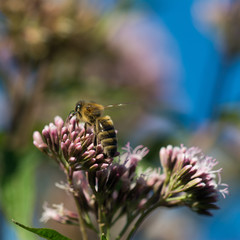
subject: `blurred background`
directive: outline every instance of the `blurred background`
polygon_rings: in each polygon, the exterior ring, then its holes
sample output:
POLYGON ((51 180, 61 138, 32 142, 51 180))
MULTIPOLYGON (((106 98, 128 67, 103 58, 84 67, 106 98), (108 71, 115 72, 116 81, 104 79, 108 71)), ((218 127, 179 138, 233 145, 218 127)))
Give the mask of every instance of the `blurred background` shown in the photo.
POLYGON ((159 150, 161 146, 174 145, 199 146, 204 152, 217 158, 223 168, 222 181, 229 184, 230 194, 225 200, 220 199, 220 210, 214 212, 214 217, 199 216, 187 209, 160 209, 152 214, 134 237, 135 240, 188 240, 192 239, 203 240, 240 240, 240 207, 239 203, 240 191, 240 114, 239 110, 240 92, 240 24, 240 1, 236 0, 110 0, 99 1, 95 0, 9 0, 0 2, 0 171, 0 239, 7 240, 38 239, 34 235, 11 224, 11 218, 29 226, 54 228, 74 240, 79 238, 78 228, 58 224, 51 222, 44 224, 39 222, 43 204, 46 200, 49 204, 63 202, 68 209, 75 209, 72 200, 61 190, 55 188, 55 183, 64 180, 64 176, 52 160, 42 154, 32 145, 32 133, 36 130, 40 130, 57 115, 65 119, 79 99, 95 101, 102 104, 130 103, 124 107, 112 109, 107 112, 112 118, 118 131, 119 149, 129 141, 133 147, 143 144, 149 148, 150 152, 142 163, 143 167, 159 167, 159 150))

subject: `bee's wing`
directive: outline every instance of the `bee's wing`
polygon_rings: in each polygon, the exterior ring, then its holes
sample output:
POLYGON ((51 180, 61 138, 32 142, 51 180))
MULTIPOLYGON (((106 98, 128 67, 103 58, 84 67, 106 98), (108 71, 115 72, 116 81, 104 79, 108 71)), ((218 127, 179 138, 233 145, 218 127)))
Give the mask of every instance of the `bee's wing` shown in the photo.
POLYGON ((120 104, 112 104, 104 106, 104 108, 108 108, 119 107, 125 106, 129 104, 130 103, 122 103, 120 104))

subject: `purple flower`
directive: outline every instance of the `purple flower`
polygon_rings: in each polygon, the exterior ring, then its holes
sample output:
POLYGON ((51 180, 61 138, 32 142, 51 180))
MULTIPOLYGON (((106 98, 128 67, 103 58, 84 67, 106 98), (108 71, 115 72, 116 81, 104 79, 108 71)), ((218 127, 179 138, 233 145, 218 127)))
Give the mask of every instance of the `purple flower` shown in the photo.
POLYGON ((33 134, 33 140, 34 138, 33 144, 40 150, 44 152, 48 149, 48 145, 43 141, 41 134, 37 131, 36 130, 33 134))
POLYGON ((219 163, 214 159, 204 155, 200 149, 193 147, 188 149, 184 146, 176 147, 169 146, 166 148, 161 148, 160 153, 160 160, 166 175, 167 182, 166 182, 163 194, 163 198, 168 199, 180 197, 186 205, 190 207, 195 211, 202 214, 210 215, 209 209, 215 209, 219 208, 214 203, 218 201, 218 193, 222 193, 223 197, 229 192, 226 184, 221 183, 221 179, 220 175, 221 169, 213 170, 213 168, 219 163))
POLYGON ((148 152, 149 150, 141 145, 137 146, 134 150, 130 147, 130 143, 127 143, 126 147, 123 148, 126 152, 121 155, 119 163, 114 164, 108 168, 109 172, 109 179, 110 181, 106 183, 106 187, 111 186, 113 191, 112 196, 115 200, 114 204, 119 206, 125 208, 126 213, 129 212, 137 211, 145 206, 152 204, 159 200, 160 191, 164 181, 164 175, 157 171, 148 169, 145 171, 141 171, 141 173, 137 175, 138 164, 148 152))
POLYGON ((157 202, 160 198, 161 189, 165 178, 159 171, 151 170, 137 174, 138 164, 147 153, 149 150, 141 145, 133 149, 131 148, 129 142, 124 149, 125 153, 120 156, 119 161, 111 164, 106 168, 89 173, 88 176, 80 171, 75 173, 76 175, 75 179, 78 179, 79 186, 75 184, 74 191, 79 192, 78 196, 80 204, 86 209, 93 212, 97 218, 98 215, 96 199, 100 199, 103 202, 106 213, 107 222, 111 223, 115 219, 124 215, 135 214, 149 206, 157 202), (120 216, 116 217, 117 212, 120 216))
POLYGON ((147 155, 149 151, 148 148, 144 147, 141 145, 138 146, 134 149, 132 149, 129 142, 126 145, 126 147, 121 148, 126 151, 125 153, 121 155, 120 160, 121 158, 121 162, 123 162, 125 166, 128 170, 126 174, 128 174, 128 178, 129 177, 133 176, 139 161, 140 161, 147 155))
POLYGON ((70 168, 74 171, 85 169, 86 170, 95 170, 105 168, 112 162, 112 159, 105 156, 101 145, 96 146, 95 147, 93 143, 94 135, 93 131, 89 128, 86 133, 83 123, 78 123, 75 117, 73 117, 65 123, 60 116, 56 116, 53 122, 43 128, 42 132, 42 136, 38 131, 34 132, 33 137, 33 142, 36 147, 54 159, 64 168, 70 168))
POLYGON ((34 144, 44 152, 62 161, 60 157, 64 156, 64 160, 70 167, 67 184, 58 184, 58 187, 72 193, 78 208, 79 215, 67 210, 61 205, 53 205, 54 208, 50 208, 45 205, 41 221, 45 221, 52 219, 61 223, 74 224, 78 224, 82 221, 91 229, 98 231, 91 222, 89 216, 94 217, 103 227, 106 223, 111 228, 118 220, 125 216, 128 221, 120 235, 125 231, 130 224, 138 218, 137 222, 144 219, 150 212, 159 207, 163 206, 167 207, 186 206, 200 214, 211 215, 210 210, 214 209, 218 209, 217 203, 219 192, 223 195, 228 194, 228 189, 226 184, 222 184, 220 175, 221 169, 213 170, 217 163, 216 159, 203 155, 201 150, 193 147, 189 149, 183 146, 177 147, 168 146, 160 149, 160 158, 163 169, 154 169, 140 170, 138 164, 148 152, 147 148, 141 145, 133 149, 129 143, 122 149, 126 151, 114 162, 107 162, 101 146, 93 147, 92 140, 92 131, 85 132, 83 125, 78 124, 75 118, 70 120, 65 126, 61 118, 55 118, 55 124, 50 124, 43 129, 44 141, 38 132, 34 132, 34 144), (84 167, 84 163, 85 152, 87 152, 88 165, 92 158, 104 161, 101 166, 105 165, 105 167, 99 167, 92 171, 84 167), (75 161, 80 163, 76 167, 72 167, 75 161), (79 149, 78 155, 73 155, 79 149), (66 146, 66 149, 58 146, 66 146), (100 219, 105 220, 100 223, 100 219))

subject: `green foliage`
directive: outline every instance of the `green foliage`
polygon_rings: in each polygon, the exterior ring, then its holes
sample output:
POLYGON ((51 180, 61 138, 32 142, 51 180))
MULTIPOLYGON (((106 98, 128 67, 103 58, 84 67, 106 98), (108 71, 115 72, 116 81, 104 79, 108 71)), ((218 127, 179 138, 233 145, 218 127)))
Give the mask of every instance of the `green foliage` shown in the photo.
POLYGON ((56 231, 52 229, 44 228, 31 228, 24 225, 13 220, 12 220, 14 223, 28 231, 29 231, 38 235, 39 236, 49 240, 70 240, 70 239, 64 236, 56 231))
MULTIPOLYGON (((35 183, 34 179, 35 171, 37 163, 35 155, 31 152, 22 156, 18 155, 14 155, 18 161, 18 166, 15 170, 14 174, 8 176, 5 180, 1 187, 1 203, 3 207, 4 213, 8 219, 15 218, 20 219, 25 222, 30 224, 32 221, 32 217, 35 198, 35 183)), ((17 232, 20 239, 29 240, 35 239, 28 233, 20 229, 19 228, 17 232)))

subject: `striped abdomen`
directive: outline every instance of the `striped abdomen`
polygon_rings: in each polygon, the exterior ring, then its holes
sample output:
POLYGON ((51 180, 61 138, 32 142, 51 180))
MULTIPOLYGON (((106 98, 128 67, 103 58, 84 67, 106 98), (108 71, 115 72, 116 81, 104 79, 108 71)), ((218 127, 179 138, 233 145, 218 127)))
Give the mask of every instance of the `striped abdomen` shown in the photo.
POLYGON ((116 154, 117 150, 117 142, 116 133, 114 127, 113 122, 109 116, 104 116, 106 117, 99 117, 96 122, 97 137, 98 139, 101 143, 103 147, 104 151, 104 152, 108 157, 112 157, 116 154))

